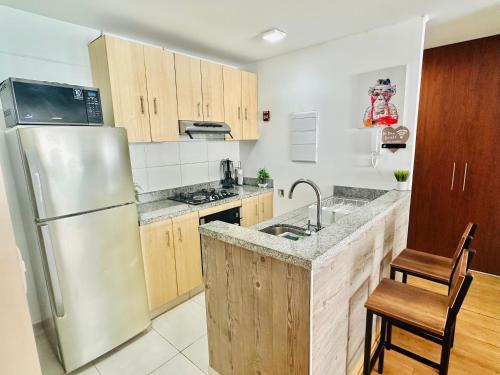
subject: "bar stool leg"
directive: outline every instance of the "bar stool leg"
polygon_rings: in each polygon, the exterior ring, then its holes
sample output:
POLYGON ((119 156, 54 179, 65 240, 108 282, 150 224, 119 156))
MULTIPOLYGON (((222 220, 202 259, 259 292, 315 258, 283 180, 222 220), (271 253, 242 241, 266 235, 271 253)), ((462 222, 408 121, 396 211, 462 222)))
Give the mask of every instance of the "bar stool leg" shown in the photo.
POLYGON ((445 330, 444 340, 443 340, 441 356, 440 364, 439 375, 447 375, 448 371, 449 362, 450 356, 451 343, 452 337, 450 327, 445 330))
POLYGON ((390 273, 390 278, 391 280, 395 280, 395 271, 391 266, 390 273))
POLYGON ((452 327, 451 330, 451 342, 450 346, 452 349, 454 345, 455 333, 456 322, 455 322, 452 327))
POLYGON ((402 281, 405 285, 407 282, 407 275, 408 274, 404 273, 402 275, 402 281))
POLYGON ((369 375, 370 373, 370 365, 371 347, 372 331, 373 317, 373 313, 369 310, 367 310, 366 323, 365 339, 364 360, 363 375, 369 375))
POLYGON ((381 345, 381 350, 379 355, 378 364, 378 373, 381 374, 383 373, 384 359, 384 355, 386 336, 387 320, 384 318, 382 318, 381 329, 380 340, 382 347, 381 345))

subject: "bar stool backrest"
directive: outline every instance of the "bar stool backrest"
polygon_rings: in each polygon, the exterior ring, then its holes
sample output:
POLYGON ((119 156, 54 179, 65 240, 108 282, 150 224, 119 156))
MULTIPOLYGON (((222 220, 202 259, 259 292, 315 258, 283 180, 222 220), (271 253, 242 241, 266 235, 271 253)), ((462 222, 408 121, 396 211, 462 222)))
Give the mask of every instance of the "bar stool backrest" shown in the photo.
POLYGON ((456 316, 458 313, 469 288, 473 278, 471 274, 467 270, 469 250, 463 251, 456 268, 453 273, 450 285, 450 289, 448 305, 453 314, 456 316))
POLYGON ((469 248, 469 247, 474 235, 477 228, 477 224, 470 222, 467 225, 465 230, 452 257, 453 261, 453 268, 455 268, 455 265, 458 260, 462 254, 463 250, 469 248))

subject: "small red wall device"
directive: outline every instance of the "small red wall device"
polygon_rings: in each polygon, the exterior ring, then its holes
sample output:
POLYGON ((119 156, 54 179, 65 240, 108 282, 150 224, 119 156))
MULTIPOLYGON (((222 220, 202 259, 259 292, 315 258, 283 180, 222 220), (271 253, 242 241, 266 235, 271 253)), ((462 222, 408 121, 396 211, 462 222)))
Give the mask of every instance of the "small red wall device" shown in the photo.
POLYGON ((263 121, 267 122, 270 121, 270 111, 263 111, 263 121))

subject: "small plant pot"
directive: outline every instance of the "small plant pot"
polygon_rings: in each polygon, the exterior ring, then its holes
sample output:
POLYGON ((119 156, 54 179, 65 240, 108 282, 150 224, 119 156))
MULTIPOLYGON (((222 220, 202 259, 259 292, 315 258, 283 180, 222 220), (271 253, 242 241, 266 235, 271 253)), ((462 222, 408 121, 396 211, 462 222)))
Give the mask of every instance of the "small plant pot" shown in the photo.
POLYGON ((405 191, 410 190, 409 181, 397 181, 397 183, 396 190, 403 191, 405 191))

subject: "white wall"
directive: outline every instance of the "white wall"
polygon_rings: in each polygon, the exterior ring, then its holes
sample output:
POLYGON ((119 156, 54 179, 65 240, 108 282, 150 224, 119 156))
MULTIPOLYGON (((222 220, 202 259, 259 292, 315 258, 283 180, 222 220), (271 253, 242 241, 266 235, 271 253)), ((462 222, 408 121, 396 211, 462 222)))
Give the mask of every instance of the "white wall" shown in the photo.
MULTIPOLYGON (((0 77, 0 81, 10 76, 22 78, 69 83, 79 85, 92 86, 92 80, 88 49, 88 43, 100 35, 100 31, 71 24, 7 7, 0 6, 0 77)), ((215 165, 218 160, 228 157, 239 161, 239 142, 229 142, 225 143, 208 141, 188 141, 146 145, 131 146, 134 166, 134 178, 146 191, 150 191, 194 183, 211 181, 215 174, 215 165)), ((0 166, 4 169, 7 193, 17 244, 27 264, 28 296, 32 322, 40 322, 40 315, 22 222, 8 154, 6 148, 4 133, 5 126, 3 116, 0 116, 0 166)))
MULTIPOLYGON (((391 173, 396 168, 412 168, 414 143, 425 19, 417 18, 406 22, 328 42, 257 63, 250 68, 258 73, 259 87, 259 110, 271 110, 271 122, 261 123, 261 139, 257 142, 242 144, 240 150, 245 176, 253 176, 260 167, 267 167, 274 180, 274 187, 288 189, 293 181, 301 177, 310 178, 319 184, 324 194, 331 194, 332 185, 344 185, 361 187, 390 189, 396 186, 391 173), (370 160, 371 134, 369 130, 354 128, 352 117, 352 91, 355 74, 407 64, 407 75, 404 119, 400 124, 407 126, 411 133, 407 148, 393 154, 385 149, 377 167, 372 169, 370 160), (290 113, 316 110, 320 112, 318 163, 291 163, 289 156, 288 120, 290 113)), ((275 207, 278 214, 312 201, 315 193, 305 187, 298 187, 292 201, 285 198, 275 200, 275 207)))

